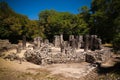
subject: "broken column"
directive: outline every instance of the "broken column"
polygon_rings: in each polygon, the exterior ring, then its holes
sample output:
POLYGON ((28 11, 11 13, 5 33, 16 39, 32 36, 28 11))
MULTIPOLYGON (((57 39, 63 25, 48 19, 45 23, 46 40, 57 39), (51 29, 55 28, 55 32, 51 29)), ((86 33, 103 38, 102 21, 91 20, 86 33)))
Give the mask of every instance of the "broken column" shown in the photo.
POLYGON ((74 39, 74 35, 70 35, 69 37, 69 41, 73 40, 74 39))
POLYGON ((60 36, 56 35, 54 37, 54 46, 56 47, 60 47, 60 36))
POLYGON ((91 35, 90 37, 90 41, 89 48, 94 51, 94 50, 99 49, 101 49, 101 45, 102 43, 100 38, 97 38, 97 35, 91 35))
POLYGON ((60 38, 60 42, 61 44, 64 40, 63 39, 63 35, 61 33, 60 38))
POLYGON ((64 52, 65 46, 63 41, 60 46, 61 53, 64 52))
POLYGON ((84 39, 85 37, 84 46, 84 51, 88 51, 89 45, 89 35, 85 35, 84 39))
POLYGON ((103 48, 101 47, 102 43, 102 41, 99 37, 98 39, 98 49, 99 49, 103 48))
POLYGON ((77 43, 76 39, 73 39, 71 42, 71 44, 72 52, 75 53, 76 51, 77 43))
POLYGON ((79 50, 82 46, 83 48, 83 36, 81 35, 76 37, 77 43, 77 47, 79 50))
POLYGON ((37 46, 37 38, 35 36, 34 41, 34 48, 38 47, 37 46))
POLYGON ((34 43, 35 47, 40 48, 42 42, 42 38, 41 37, 38 37, 34 38, 34 43))
POLYGON ((65 47, 63 37, 62 33, 60 36, 60 47, 61 53, 64 52, 65 47))
POLYGON ((22 49, 22 44, 23 43, 19 42, 17 48, 16 49, 17 53, 20 53, 22 49))
POLYGON ((101 45, 102 43, 100 38, 97 38, 97 36, 95 36, 95 49, 99 49, 100 50, 101 49, 101 45))
POLYGON ((37 37, 37 47, 40 48, 41 40, 41 38, 39 37, 37 37))
POLYGON ((69 38, 69 42, 71 47, 72 45, 72 40, 74 39, 74 35, 70 35, 69 38))
POLYGON ((44 44, 49 44, 49 40, 47 39, 45 39, 44 42, 44 44))
POLYGON ((26 47, 26 36, 24 34, 23 37, 22 44, 24 50, 26 47))
POLYGON ((94 35, 91 35, 90 38, 90 45, 89 46, 90 50, 94 50, 94 35))

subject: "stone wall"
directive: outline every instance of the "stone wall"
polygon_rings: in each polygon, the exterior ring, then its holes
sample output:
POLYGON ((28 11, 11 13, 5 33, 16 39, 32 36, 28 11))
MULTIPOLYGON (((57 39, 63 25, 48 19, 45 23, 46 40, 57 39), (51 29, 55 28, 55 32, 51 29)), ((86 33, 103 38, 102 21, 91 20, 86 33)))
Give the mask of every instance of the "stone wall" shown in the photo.
POLYGON ((66 63, 75 62, 73 63, 79 62, 77 63, 85 61, 88 62, 93 63, 97 61, 99 61, 103 62, 109 59, 111 54, 110 49, 106 48, 101 49, 100 47, 101 45, 101 40, 95 35, 91 35, 81 36, 83 35, 78 36, 70 35, 69 37, 69 41, 64 41, 63 39, 63 35, 55 35, 54 40, 54 46, 51 46, 49 42, 49 40, 45 39, 47 40, 42 41, 42 39, 40 37, 34 38, 34 43, 37 48, 35 48, 32 50, 27 50, 25 54, 25 59, 28 61, 38 64, 44 64, 61 63, 66 63), (60 49, 55 52, 53 52, 55 51, 51 49, 54 48, 60 49), (80 49, 82 49, 83 47, 84 51, 80 51, 80 49))
POLYGON ((86 62, 88 62, 93 63, 98 62, 102 63, 105 62, 111 58, 112 56, 111 48, 104 47, 102 50, 97 50, 89 52, 86 53, 86 62))
POLYGON ((30 51, 26 51, 25 56, 26 60, 32 62, 36 64, 45 64, 60 63, 69 63, 73 62, 74 63, 79 63, 85 61, 85 57, 84 52, 73 54, 72 53, 64 54, 59 53, 59 52, 55 54, 52 54, 51 52, 36 50, 28 50, 30 51))
POLYGON ((28 61, 32 62, 36 64, 46 64, 61 63, 78 63, 83 62, 85 61, 90 63, 94 63, 98 61, 100 62, 104 62, 110 58, 111 56, 111 52, 109 48, 105 48, 101 50, 89 51, 88 52, 82 51, 73 52, 73 49, 71 48, 66 48, 64 52, 61 53, 61 51, 57 51, 57 52, 52 51, 52 47, 49 46, 44 44, 44 46, 40 47, 42 48, 31 50, 27 50, 25 54, 25 59, 28 61))

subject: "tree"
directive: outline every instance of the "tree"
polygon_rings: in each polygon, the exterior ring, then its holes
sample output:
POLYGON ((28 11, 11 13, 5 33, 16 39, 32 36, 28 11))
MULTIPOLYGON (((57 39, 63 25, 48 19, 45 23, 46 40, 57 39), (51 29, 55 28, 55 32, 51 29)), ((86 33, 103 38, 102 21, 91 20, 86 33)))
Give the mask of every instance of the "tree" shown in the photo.
POLYGON ((85 22, 83 18, 79 15, 71 14, 67 12, 58 12, 54 10, 44 10, 46 11, 42 11, 39 15, 39 22, 43 27, 44 25, 45 31, 45 33, 44 33, 48 39, 52 40, 54 35, 64 34, 64 36, 73 35, 71 34, 77 35, 84 34, 88 33, 87 23, 85 22))
POLYGON ((120 46, 119 42, 120 40, 120 7, 119 3, 120 5, 120 0, 93 0, 91 6, 91 11, 92 13, 89 21, 92 25, 90 29, 91 34, 95 34, 99 35, 102 39, 104 43, 106 43, 104 42, 111 43, 112 41, 114 49, 116 50, 120 50, 119 46, 120 46))
POLYGON ((90 11, 88 7, 87 6, 83 6, 77 10, 79 11, 79 12, 81 16, 87 24, 88 22, 89 24, 88 20, 89 22, 90 15, 90 11))
POLYGON ((120 4, 118 4, 118 0, 93 0, 91 5, 91 9, 92 13, 89 21, 92 25, 90 30, 91 34, 96 34, 100 36, 102 38, 103 42, 110 42, 113 40, 115 33, 115 29, 116 31, 114 21, 117 16, 119 9, 117 12, 118 6, 120 4), (116 3, 117 5, 115 5, 116 3))
POLYGON ((6 2, 0 2, 0 35, 1 33, 0 38, 4 39, 8 39, 12 42, 16 42, 21 39, 22 39, 23 34, 24 35, 28 38, 26 39, 31 39, 35 37, 35 36, 39 36, 44 37, 43 31, 44 33, 44 28, 39 25, 38 22, 38 21, 29 20, 27 16, 16 13, 10 8, 6 2))

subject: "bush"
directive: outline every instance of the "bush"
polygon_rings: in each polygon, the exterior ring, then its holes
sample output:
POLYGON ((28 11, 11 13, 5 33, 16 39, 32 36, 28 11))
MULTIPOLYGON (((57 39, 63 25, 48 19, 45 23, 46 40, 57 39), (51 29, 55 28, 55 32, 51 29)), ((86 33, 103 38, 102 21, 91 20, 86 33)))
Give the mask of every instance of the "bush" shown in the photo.
POLYGON ((117 34, 113 40, 113 48, 116 53, 120 53, 120 33, 118 33, 118 36, 117 34))

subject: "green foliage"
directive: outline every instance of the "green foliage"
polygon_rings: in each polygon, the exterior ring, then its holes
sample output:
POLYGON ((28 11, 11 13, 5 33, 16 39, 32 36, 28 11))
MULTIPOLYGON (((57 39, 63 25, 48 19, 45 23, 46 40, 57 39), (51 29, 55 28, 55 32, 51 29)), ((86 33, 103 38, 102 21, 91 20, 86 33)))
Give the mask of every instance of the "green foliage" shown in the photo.
POLYGON ((92 2, 91 9, 92 13, 89 21, 92 25, 91 28, 91 34, 96 34, 100 36, 102 37, 100 38, 102 38, 104 42, 111 42, 113 40, 115 33, 116 35, 116 30, 115 26, 116 27, 114 23, 115 20, 118 16, 119 12, 118 12, 120 9, 118 9, 119 6, 118 1, 120 4, 120 1, 116 0, 93 0, 92 2))
POLYGON ((46 11, 42 11, 39 15, 39 22, 43 27, 44 25, 45 30, 45 34, 47 38, 52 39, 54 35, 63 34, 66 36, 73 34, 77 35, 84 34, 88 33, 88 29, 89 30, 87 26, 87 23, 83 20, 84 19, 79 16, 81 15, 77 15, 71 14, 67 12, 58 12, 54 10, 44 10, 46 11))
POLYGON ((104 43, 108 42, 107 43, 113 42, 113 45, 114 49, 118 50, 119 49, 120 51, 120 48, 118 48, 120 45, 119 46, 120 41, 119 43, 120 39, 120 33, 119 35, 120 31, 120 7, 119 3, 120 5, 120 0, 92 0, 91 8, 91 12, 92 14, 90 16, 89 23, 93 25, 90 26, 90 34, 95 34, 99 35, 102 39, 104 43))
POLYGON ((22 36, 25 35, 26 35, 27 38, 30 39, 34 38, 35 36, 39 36, 43 37, 45 35, 43 34, 44 28, 39 25, 38 26, 38 21, 34 21, 30 20, 25 16, 20 14, 15 13, 8 5, 6 2, 0 2, 0 35, 1 33, 0 38, 6 39, 4 38, 6 38, 13 42, 18 41, 16 40, 22 39, 22 36))
POLYGON ((119 35, 116 35, 113 41, 113 47, 116 53, 118 53, 119 50, 120 52, 120 33, 117 34, 119 35))
MULTIPOLYGON (((88 22, 88 25, 89 25, 90 12, 90 10, 87 6, 83 6, 77 10, 79 11, 79 12, 81 16, 81 19, 82 17, 87 24, 88 22)), ((89 27, 89 26, 88 26, 88 27, 89 27)))

